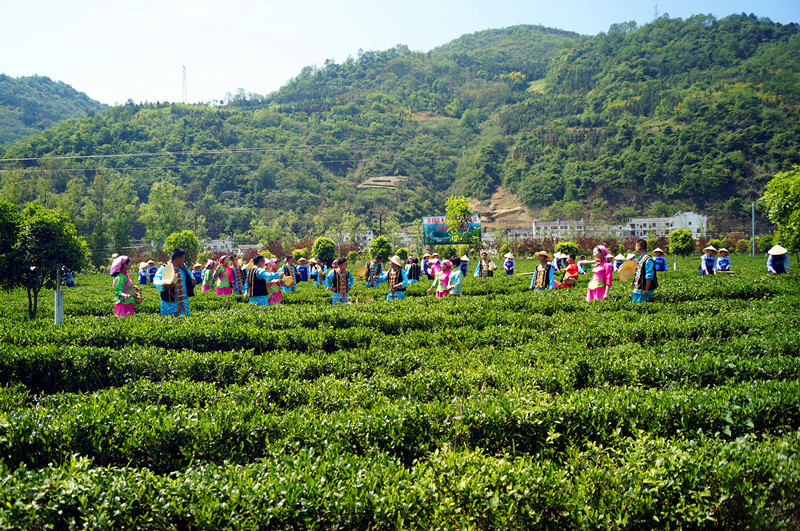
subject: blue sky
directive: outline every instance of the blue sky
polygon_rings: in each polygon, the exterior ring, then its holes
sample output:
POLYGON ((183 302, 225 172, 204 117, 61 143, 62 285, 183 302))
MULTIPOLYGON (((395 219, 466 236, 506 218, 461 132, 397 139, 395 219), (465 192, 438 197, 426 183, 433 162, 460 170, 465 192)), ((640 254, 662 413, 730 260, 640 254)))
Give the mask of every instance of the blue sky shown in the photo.
POLYGON ((487 0, 379 2, 363 0, 279 2, 248 0, 211 1, 207 0, 102 0, 0 0, 0 72, 16 77, 36 74, 62 81, 104 103, 181 101, 182 66, 186 65, 188 102, 218 101, 238 89, 264 94, 276 90, 307 65, 321 65, 327 58, 340 62, 362 50, 382 50, 404 43, 413 50, 427 51, 466 33, 521 24, 537 24, 592 35, 605 31, 613 23, 633 20, 642 25, 653 19, 655 12, 685 19, 700 12, 721 18, 732 13, 750 13, 782 23, 800 22, 800 0, 727 1, 709 0, 664 0, 648 2, 626 0, 607 2, 576 0, 551 1, 487 0))

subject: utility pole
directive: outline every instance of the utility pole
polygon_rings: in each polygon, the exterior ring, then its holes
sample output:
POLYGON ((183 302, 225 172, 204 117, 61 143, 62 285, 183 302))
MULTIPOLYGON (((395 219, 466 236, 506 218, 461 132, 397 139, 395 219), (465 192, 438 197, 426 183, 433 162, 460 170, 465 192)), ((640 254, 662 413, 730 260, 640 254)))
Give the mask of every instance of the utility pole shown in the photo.
POLYGON ((751 202, 751 256, 755 258, 755 202, 751 202))

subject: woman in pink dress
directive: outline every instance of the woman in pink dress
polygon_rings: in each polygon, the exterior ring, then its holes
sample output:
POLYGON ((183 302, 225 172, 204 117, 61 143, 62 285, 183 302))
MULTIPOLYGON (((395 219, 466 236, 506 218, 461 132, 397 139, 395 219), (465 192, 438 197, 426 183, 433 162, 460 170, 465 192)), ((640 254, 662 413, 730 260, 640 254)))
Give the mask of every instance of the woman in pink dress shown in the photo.
POLYGON ((215 272, 216 282, 216 294, 222 296, 231 295, 233 286, 235 279, 235 275, 232 268, 231 269, 227 255, 223 255, 219 260, 219 266, 215 272))
POLYGON ((134 285, 129 275, 129 271, 131 266, 131 262, 128 256, 123 255, 116 258, 113 262, 110 269, 110 273, 115 296, 114 313, 116 317, 126 317, 135 315, 133 293, 134 289, 134 285))
POLYGON ((452 264, 449 259, 441 262, 441 270, 436 273, 434 277, 434 284, 426 291, 429 292, 435 288, 436 288, 436 297, 439 298, 447 297, 449 293, 447 288, 451 271, 452 264))
MULTIPOLYGON (((270 282, 268 286, 270 293, 268 300, 268 305, 280 304, 281 300, 282 288, 281 290, 282 283, 278 281, 276 282, 270 282)), ((277 258, 273 258, 265 261, 265 268, 271 272, 276 272, 277 264, 277 258)))
POLYGON ((605 246, 599 245, 593 249, 593 253, 594 261, 581 261, 581 264, 588 264, 592 265, 591 273, 592 277, 587 288, 586 301, 607 299, 608 288, 611 287, 613 279, 613 265, 608 261, 609 253, 605 246))

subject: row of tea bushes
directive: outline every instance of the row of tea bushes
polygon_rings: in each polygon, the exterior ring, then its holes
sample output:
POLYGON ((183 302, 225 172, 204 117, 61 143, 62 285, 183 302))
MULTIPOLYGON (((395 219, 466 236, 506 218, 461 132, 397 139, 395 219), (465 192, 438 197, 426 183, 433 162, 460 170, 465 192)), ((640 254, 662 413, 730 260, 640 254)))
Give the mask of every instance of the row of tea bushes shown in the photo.
MULTIPOLYGON (((211 383, 176 381, 157 383, 143 381, 87 395, 56 395, 37 398, 33 407, 18 407, 5 413, 0 428, 0 457, 10 468, 23 464, 38 468, 76 454, 90 457, 99 465, 140 466, 163 472, 183 469, 194 462, 250 462, 266 456, 271 451, 290 452, 299 447, 322 449, 335 448, 344 453, 386 452, 408 464, 443 446, 479 448, 495 453, 511 452, 553 457, 571 447, 580 447, 588 441, 608 445, 616 433, 633 434, 639 429, 658 436, 696 437, 701 432, 725 437, 791 431, 800 428, 800 380, 756 382, 710 388, 648 389, 626 388, 589 388, 561 396, 514 388, 504 392, 476 390, 472 394, 422 402, 366 384, 347 385, 333 378, 321 378, 312 385, 267 380, 222 389, 211 383)), ((13 405, 13 397, 6 396, 5 402, 13 405)))
POLYGON ((299 449, 291 455, 275 454, 259 462, 245 465, 215 464, 194 465, 182 471, 163 475, 137 467, 98 467, 89 458, 74 456, 39 469, 0 467, 4 480, 0 495, 0 519, 7 528, 26 529, 72 528, 201 529, 395 528, 610 529, 695 528, 703 527, 785 529, 796 527, 800 484, 800 433, 793 431, 780 438, 745 436, 730 441, 704 437, 689 440, 659 437, 640 432, 631 437, 616 436, 613 447, 594 444, 570 451, 558 462, 527 456, 494 456, 479 450, 444 448, 406 467, 383 454, 350 455, 331 450, 299 449))

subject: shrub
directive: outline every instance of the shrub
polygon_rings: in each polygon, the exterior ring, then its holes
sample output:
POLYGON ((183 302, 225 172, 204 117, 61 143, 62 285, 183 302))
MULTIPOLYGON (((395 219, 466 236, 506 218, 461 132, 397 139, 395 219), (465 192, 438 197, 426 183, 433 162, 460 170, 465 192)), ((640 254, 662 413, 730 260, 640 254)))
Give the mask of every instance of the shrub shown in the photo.
POLYGON ((555 252, 567 254, 572 253, 578 255, 580 254, 580 250, 579 246, 575 243, 567 241, 563 241, 555 244, 555 252))

